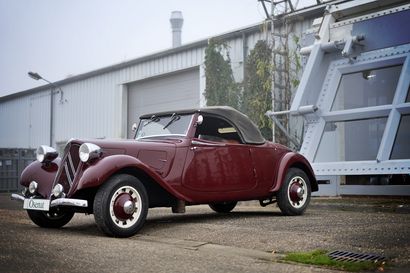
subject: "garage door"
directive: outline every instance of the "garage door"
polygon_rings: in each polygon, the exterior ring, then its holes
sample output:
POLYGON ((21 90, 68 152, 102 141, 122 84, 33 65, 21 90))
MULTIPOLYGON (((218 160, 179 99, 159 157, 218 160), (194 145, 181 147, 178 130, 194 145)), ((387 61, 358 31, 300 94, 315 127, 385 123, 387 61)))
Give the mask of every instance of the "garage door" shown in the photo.
POLYGON ((194 69, 192 70, 186 71, 162 77, 155 78, 150 80, 146 80, 130 84, 128 88, 128 138, 132 137, 133 134, 130 129, 133 123, 138 121, 139 115, 155 112, 191 108, 199 106, 199 69, 194 69))

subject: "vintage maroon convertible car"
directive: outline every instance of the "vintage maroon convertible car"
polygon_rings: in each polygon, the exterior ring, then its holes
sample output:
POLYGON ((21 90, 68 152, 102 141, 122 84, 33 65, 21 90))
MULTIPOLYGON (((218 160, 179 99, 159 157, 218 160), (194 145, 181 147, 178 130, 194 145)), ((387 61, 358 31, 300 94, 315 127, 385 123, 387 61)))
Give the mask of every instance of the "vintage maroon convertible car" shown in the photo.
POLYGON ((237 201, 252 200, 259 200, 262 206, 277 202, 284 215, 299 215, 304 212, 310 200, 311 191, 318 191, 318 185, 310 165, 304 157, 281 145, 265 141, 257 127, 243 114, 230 107, 211 107, 198 109, 159 113, 141 116, 134 140, 70 140, 66 146, 63 156, 59 159, 57 151, 47 146, 40 146, 37 151, 37 160, 29 165, 22 173, 20 183, 24 186, 23 195, 13 194, 12 198, 24 202, 24 208, 33 222, 42 227, 58 228, 68 223, 76 212, 93 213, 98 226, 106 235, 122 237, 132 236, 141 229, 146 219, 148 208, 157 207, 172 207, 172 212, 185 212, 185 205, 208 204, 215 212, 226 213, 235 208, 237 201))

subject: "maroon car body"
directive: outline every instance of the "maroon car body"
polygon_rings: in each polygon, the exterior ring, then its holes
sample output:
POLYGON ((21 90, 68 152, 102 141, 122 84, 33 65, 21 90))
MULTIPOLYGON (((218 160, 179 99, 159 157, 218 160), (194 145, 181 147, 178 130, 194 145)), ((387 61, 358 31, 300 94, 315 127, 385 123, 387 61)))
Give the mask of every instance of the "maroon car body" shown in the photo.
POLYGON ((277 201, 280 208, 285 215, 298 215, 304 212, 309 202, 311 191, 318 191, 318 185, 309 162, 301 155, 281 145, 265 141, 256 126, 244 115, 230 107, 210 107, 206 108, 150 114, 141 116, 134 140, 70 140, 67 144, 62 158, 57 157, 57 153, 51 147, 41 146, 38 151, 39 160, 32 163, 22 172, 20 184, 24 186, 23 195, 12 194, 13 199, 24 201, 24 206, 33 222, 42 227, 59 227, 67 223, 75 212, 93 213, 98 226, 105 233, 112 236, 126 237, 135 234, 144 224, 148 208, 157 207, 172 207, 174 212, 184 212, 185 205, 209 204, 212 209, 218 212, 228 212, 234 208, 237 201, 258 200, 264 206, 277 201))

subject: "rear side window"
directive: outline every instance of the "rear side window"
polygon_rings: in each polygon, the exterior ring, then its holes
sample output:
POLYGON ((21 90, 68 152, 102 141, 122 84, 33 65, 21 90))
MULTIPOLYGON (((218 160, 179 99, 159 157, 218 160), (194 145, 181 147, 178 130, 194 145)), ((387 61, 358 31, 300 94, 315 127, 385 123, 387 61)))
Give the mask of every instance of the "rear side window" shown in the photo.
POLYGON ((204 119, 201 125, 198 125, 195 136, 197 138, 209 141, 221 142, 230 143, 236 144, 243 143, 237 130, 234 126, 225 120, 217 117, 209 116, 204 116, 204 119))

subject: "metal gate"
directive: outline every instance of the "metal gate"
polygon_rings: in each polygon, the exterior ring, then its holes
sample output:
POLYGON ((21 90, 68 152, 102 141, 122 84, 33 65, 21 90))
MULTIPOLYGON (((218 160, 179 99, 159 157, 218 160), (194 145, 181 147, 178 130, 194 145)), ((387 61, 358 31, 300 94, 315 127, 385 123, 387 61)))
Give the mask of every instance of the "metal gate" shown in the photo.
POLYGON ((35 149, 0 149, 0 192, 16 192, 21 188, 19 184, 19 178, 21 174, 25 167, 35 160, 35 149))

